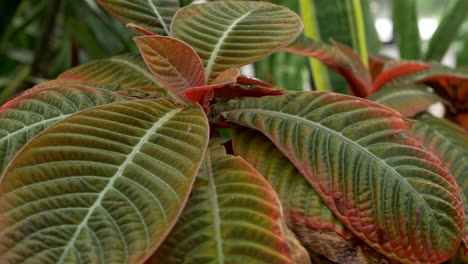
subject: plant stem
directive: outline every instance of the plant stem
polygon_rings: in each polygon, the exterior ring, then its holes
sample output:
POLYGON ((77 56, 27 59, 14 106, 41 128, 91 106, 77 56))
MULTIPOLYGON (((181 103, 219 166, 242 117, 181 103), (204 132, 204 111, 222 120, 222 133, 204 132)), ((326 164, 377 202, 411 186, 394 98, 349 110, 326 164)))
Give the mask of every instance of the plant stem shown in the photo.
POLYGON ((356 28, 357 28, 358 38, 359 53, 363 62, 366 67, 368 67, 368 58, 366 42, 366 36, 365 32, 364 21, 361 4, 361 0, 353 0, 354 15, 356 28))
MULTIPOLYGON (((300 7, 301 13, 304 23, 304 31, 306 36, 312 38, 316 39, 320 39, 320 36, 316 21, 315 10, 313 1, 309 0, 300 0, 300 7)), ((313 58, 309 58, 309 60, 313 76, 314 86, 317 91, 328 91, 330 86, 329 85, 328 74, 325 68, 321 62, 313 58)))

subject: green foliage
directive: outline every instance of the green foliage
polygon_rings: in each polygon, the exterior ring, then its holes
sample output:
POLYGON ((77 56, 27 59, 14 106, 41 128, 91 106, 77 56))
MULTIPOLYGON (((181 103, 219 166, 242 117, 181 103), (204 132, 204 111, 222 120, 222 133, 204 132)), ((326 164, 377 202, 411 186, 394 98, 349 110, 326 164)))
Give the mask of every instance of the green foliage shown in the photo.
MULTIPOLYGON (((92 61, 62 72, 57 78, 32 87, 0 107, 0 263, 225 263, 443 263, 467 249, 465 182, 467 131, 446 120, 423 116, 431 102, 445 102, 448 118, 464 124, 468 106, 468 78, 465 73, 437 65, 380 59, 367 66, 367 49, 364 40, 365 17, 357 0, 342 4, 347 24, 359 53, 339 42, 332 45, 300 35, 303 25, 297 13, 283 6, 257 1, 223 1, 194 5, 172 0, 131 1, 123 0, 99 0, 100 4, 143 36, 133 38, 136 44, 123 49, 140 51, 92 61), (298 92, 281 90, 264 81, 243 76, 238 68, 252 62, 266 68, 261 60, 280 50, 297 53, 292 56, 284 52, 273 56, 272 62, 293 62, 302 55, 315 58, 342 76, 354 96, 330 92, 298 92)), ((109 36, 87 34, 74 38, 75 32, 84 32, 84 21, 71 17, 65 20, 72 29, 61 48, 64 65, 75 61, 65 50, 78 40, 84 51, 109 36)), ((286 89, 301 90, 304 84, 284 82, 286 89)), ((99 49, 85 54, 101 57, 108 53, 108 49, 99 49)), ((65 7, 62 14, 79 13, 65 7)))

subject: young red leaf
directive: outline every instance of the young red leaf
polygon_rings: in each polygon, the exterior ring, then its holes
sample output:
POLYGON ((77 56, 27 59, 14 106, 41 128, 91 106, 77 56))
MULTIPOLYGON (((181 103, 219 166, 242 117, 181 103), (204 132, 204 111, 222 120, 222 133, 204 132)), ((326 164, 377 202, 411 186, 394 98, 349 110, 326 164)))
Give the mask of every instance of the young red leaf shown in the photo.
POLYGON ((368 58, 369 68, 372 78, 373 82, 379 76, 384 69, 385 63, 390 59, 386 57, 377 55, 370 55, 368 58))
POLYGON ((375 79, 372 90, 370 94, 372 94, 376 92, 383 86, 387 83, 392 80, 424 70, 425 70, 431 67, 431 65, 423 63, 415 62, 409 62, 391 68, 387 70, 385 70, 375 79))
POLYGON ((158 82, 161 86, 170 90, 179 96, 184 98, 184 91, 190 88, 202 86, 206 85, 203 65, 198 55, 191 47, 179 40, 173 38, 161 36, 147 36, 143 37, 138 37, 134 38, 148 67, 155 76, 158 82))
POLYGON ((345 45, 337 42, 333 42, 333 47, 321 42, 302 35, 289 46, 282 49, 284 50, 293 53, 315 58, 319 60, 331 69, 342 75, 348 82, 352 93, 359 97, 366 97, 372 88, 372 81, 371 76, 368 70, 361 60, 360 56, 353 50, 345 45))
POLYGON ((201 86, 190 88, 185 91, 185 95, 188 100, 192 102, 196 102, 203 106, 204 106, 205 110, 208 110, 208 101, 212 99, 214 95, 213 89, 219 88, 227 85, 233 83, 235 83, 240 73, 239 69, 235 68, 230 68, 225 71, 218 76, 212 81, 210 85, 201 86))

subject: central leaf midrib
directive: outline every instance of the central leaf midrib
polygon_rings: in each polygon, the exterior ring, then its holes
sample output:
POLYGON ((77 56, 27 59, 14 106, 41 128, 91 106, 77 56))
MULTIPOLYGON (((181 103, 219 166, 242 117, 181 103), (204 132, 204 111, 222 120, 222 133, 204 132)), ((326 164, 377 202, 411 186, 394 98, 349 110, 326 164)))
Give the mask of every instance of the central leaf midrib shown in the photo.
POLYGON ((225 30, 215 46, 206 65, 205 72, 205 78, 207 82, 210 80, 210 76, 212 72, 212 69, 215 63, 215 61, 217 57, 222 45, 223 45, 225 40, 231 32, 236 25, 242 20, 255 10, 249 10, 248 12, 233 21, 232 22, 230 26, 225 30))
POLYGON ((151 1, 153 0, 147 0, 148 3, 152 9, 159 21, 160 21, 164 31, 165 31, 166 35, 170 36, 169 30, 167 28, 165 23, 153 2, 151 1))
POLYGON ((219 212, 218 196, 217 194, 216 185, 212 169, 210 148, 208 148, 205 158, 206 165, 206 169, 208 181, 211 194, 211 199, 213 210, 213 216, 216 246, 217 256, 218 263, 222 264, 224 263, 223 242, 221 231, 221 222, 219 212))
MULTIPOLYGON (((96 200, 93 204, 89 209, 86 215, 78 226, 74 234, 70 240, 65 247, 64 251, 61 256, 57 263, 62 263, 68 252, 73 246, 75 242, 82 230, 87 224, 92 214, 94 213, 95 209, 99 207, 101 203, 108 191, 112 189, 114 184, 118 178, 123 176, 123 173, 127 167, 132 161, 135 156, 139 153, 141 149, 144 145, 155 132, 165 123, 179 112, 183 109, 182 108, 178 108, 172 110, 168 112, 157 121, 145 134, 134 148, 113 176, 109 177, 109 182, 104 188, 96 200)), ((124 241, 121 242, 125 243, 124 241)))
MULTIPOLYGON (((419 192, 415 190, 413 186, 406 181, 396 170, 368 150, 357 143, 351 140, 340 133, 335 131, 316 122, 300 117, 286 113, 269 110, 261 109, 242 109, 226 111, 226 112, 247 111, 267 114, 268 115, 277 116, 302 122, 316 127, 323 130, 347 143, 348 143, 360 149, 370 157, 375 160, 382 165, 399 177, 401 181, 406 183, 413 192, 422 200, 424 205, 429 211, 432 216, 437 222, 440 226, 440 224, 435 216, 432 208, 428 205, 426 201, 419 192)), ((278 146, 277 146, 280 150, 282 149, 278 146)), ((272 142, 276 144, 272 139, 272 142)))

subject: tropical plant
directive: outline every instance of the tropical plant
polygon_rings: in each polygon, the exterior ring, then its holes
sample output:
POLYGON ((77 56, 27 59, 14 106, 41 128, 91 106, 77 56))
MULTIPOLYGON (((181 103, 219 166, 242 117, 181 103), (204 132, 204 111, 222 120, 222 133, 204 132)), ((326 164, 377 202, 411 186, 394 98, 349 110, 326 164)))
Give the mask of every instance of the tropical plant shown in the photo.
MULTIPOLYGON (((396 110, 366 99, 373 91, 371 72, 351 49, 337 42, 333 47, 300 36, 302 25, 299 15, 284 7, 264 2, 213 2, 180 8, 177 0, 157 1, 101 0, 100 4, 133 29, 146 35, 134 38, 141 53, 121 55, 88 63, 62 73, 57 79, 35 86, 2 106, 0 112, 0 263, 362 263, 439 263, 449 260, 466 240, 464 203, 468 137, 463 129, 444 120, 424 116, 416 123, 396 110), (346 77, 355 96, 326 92, 293 92, 280 89, 260 80, 240 75, 239 67, 261 59, 281 49, 318 58, 346 77)), ((381 84, 399 80, 383 71, 381 84)))

